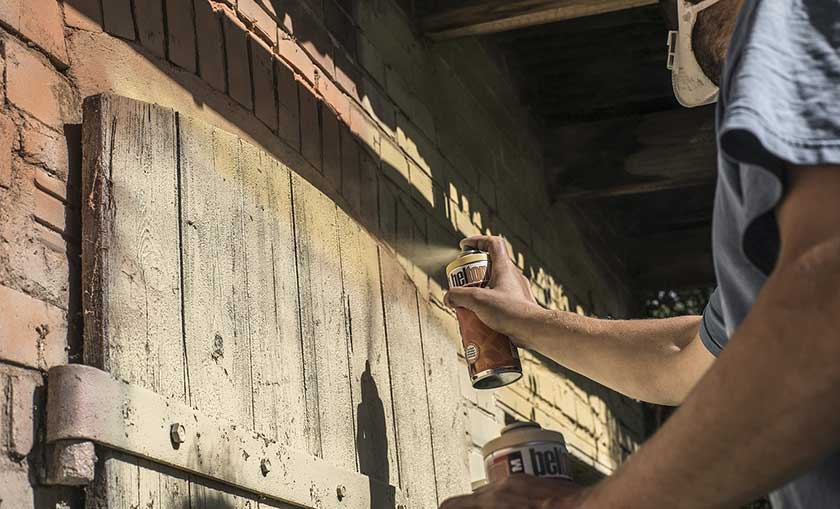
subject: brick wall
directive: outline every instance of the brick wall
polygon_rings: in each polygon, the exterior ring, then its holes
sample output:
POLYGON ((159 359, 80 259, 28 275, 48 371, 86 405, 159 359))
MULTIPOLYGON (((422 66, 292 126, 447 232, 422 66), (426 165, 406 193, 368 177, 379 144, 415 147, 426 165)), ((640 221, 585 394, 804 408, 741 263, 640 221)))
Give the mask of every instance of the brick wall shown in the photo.
MULTIPOLYGON (((259 145, 328 194, 399 256, 402 264, 423 294, 438 301, 442 295, 440 267, 423 256, 435 245, 455 245, 461 236, 483 232, 501 233, 507 237, 511 255, 530 278, 537 299, 547 307, 601 315, 623 316, 629 301, 618 271, 599 262, 562 206, 548 204, 539 145, 528 116, 492 52, 473 39, 433 45, 418 36, 410 20, 392 0, 6 0, 0 3, 0 296, 0 367, 2 448, 0 498, 21 501, 12 507, 31 507, 34 499, 72 498, 73 492, 51 489, 37 496, 39 419, 30 404, 38 399, 47 367, 79 360, 79 139, 82 98, 105 91, 170 106, 183 113, 203 119, 259 145)), ((564 432, 581 463, 606 473, 641 441, 641 416, 638 406, 533 354, 524 356, 528 382, 494 394, 476 392, 463 383, 464 417, 474 449, 470 461, 474 481, 481 476, 477 448, 497 433, 506 418, 533 418, 564 432)))

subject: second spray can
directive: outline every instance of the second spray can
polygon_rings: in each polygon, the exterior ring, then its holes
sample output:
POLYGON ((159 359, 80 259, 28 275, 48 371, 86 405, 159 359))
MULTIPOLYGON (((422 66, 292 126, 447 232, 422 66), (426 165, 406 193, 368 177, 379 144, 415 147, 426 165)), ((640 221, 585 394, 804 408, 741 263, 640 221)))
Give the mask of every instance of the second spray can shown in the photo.
MULTIPOLYGON (((495 389, 512 383, 522 378, 522 369, 517 349, 506 335, 496 332, 483 323, 474 312, 464 308, 457 308, 456 311, 466 359, 473 387, 477 389, 495 389)), ((489 282, 491 264, 488 253, 477 249, 467 248, 446 269, 449 289, 457 287, 484 286, 489 282)))

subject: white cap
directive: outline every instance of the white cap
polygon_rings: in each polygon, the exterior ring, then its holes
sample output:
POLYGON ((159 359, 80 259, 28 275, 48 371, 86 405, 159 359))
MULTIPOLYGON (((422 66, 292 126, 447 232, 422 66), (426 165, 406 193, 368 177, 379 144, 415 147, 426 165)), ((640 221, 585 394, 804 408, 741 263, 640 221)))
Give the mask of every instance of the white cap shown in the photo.
POLYGON ((668 46, 669 44, 668 68, 672 70, 672 82, 675 95, 678 101, 682 106, 690 108, 701 106, 715 102, 718 96, 719 89, 703 71, 697 60, 692 47, 692 32, 699 12, 715 4, 721 0, 705 0, 693 5, 684 0, 677 0, 678 18, 678 31, 669 32, 668 46))

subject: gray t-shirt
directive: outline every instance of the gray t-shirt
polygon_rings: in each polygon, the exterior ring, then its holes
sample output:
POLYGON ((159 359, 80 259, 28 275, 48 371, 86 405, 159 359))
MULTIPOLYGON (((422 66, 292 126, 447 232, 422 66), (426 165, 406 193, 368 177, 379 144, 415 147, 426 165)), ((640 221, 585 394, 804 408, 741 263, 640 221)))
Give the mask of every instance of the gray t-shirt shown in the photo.
MULTIPOLYGON (((785 165, 840 165, 840 0, 745 0, 729 51, 717 112, 719 171, 714 213, 713 246, 718 287, 705 310, 700 332, 703 343, 717 356, 746 316, 775 264, 779 249, 779 234, 774 211, 784 195, 786 183, 785 165)), ((840 451, 835 451, 821 466, 772 494, 773 509, 840 509, 840 451)))

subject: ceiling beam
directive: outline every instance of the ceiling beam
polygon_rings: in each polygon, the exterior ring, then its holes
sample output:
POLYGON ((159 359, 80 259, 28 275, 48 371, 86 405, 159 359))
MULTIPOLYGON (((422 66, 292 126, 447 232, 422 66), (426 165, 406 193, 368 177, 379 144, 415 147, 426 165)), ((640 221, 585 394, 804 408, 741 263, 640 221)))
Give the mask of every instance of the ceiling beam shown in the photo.
POLYGON ((429 37, 435 40, 441 40, 473 35, 496 33, 566 20, 656 4, 659 0, 485 0, 465 6, 448 9, 424 17, 421 21, 422 28, 429 37))
POLYGON ((620 184, 594 189, 573 189, 559 193, 558 198, 568 201, 584 201, 650 193, 662 191, 708 185, 714 181, 714 175, 707 176, 693 176, 685 178, 671 179, 662 179, 644 182, 620 184))

